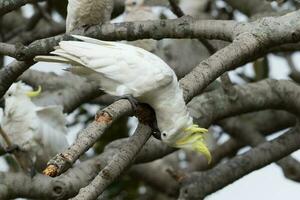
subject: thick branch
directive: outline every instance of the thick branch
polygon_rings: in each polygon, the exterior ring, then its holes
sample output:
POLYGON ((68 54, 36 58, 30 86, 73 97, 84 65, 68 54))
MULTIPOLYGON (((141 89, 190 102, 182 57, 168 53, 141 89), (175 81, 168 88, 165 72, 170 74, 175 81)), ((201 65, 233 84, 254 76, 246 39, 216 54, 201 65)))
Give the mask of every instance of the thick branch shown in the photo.
MULTIPOLYGON (((128 41, 140 39, 146 39, 150 38, 152 39, 175 38, 198 38, 217 39, 231 41, 232 39, 234 27, 237 23, 233 21, 211 20, 199 20, 189 17, 183 17, 183 18, 168 20, 139 21, 133 22, 128 22, 112 24, 105 24, 101 26, 92 26, 87 31, 81 30, 76 31, 72 34, 79 34, 103 40, 128 40, 128 41)), ((62 40, 71 40, 70 36, 66 35, 61 35, 39 40, 34 42, 24 49, 17 51, 14 56, 20 60, 28 59, 37 55, 46 54, 53 50, 53 47, 58 45, 58 42, 62 40)))
POLYGON ((204 94, 196 97, 188 104, 192 115, 202 126, 207 126, 214 122, 227 117, 260 110, 271 109, 283 109, 288 111, 297 115, 300 113, 300 106, 297 100, 300 93, 300 87, 293 82, 285 80, 266 80, 255 83, 253 83, 240 86, 234 86, 237 97, 235 101, 232 101, 228 95, 224 92, 222 88, 204 94))

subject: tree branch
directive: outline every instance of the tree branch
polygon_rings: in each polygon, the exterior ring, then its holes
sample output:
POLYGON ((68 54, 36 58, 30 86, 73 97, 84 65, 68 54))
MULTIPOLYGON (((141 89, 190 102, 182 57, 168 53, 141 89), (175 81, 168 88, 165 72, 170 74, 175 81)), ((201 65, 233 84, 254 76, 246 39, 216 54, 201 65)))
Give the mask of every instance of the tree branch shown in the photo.
MULTIPOLYGON (((258 145, 267 141, 261 134, 261 133, 257 131, 251 122, 249 124, 249 121, 245 121, 244 118, 240 117, 234 117, 232 118, 226 119, 221 121, 220 123, 224 130, 238 139, 251 146, 254 147, 258 145)), ((300 178, 300 165, 298 161, 292 157, 288 156, 276 162, 282 169, 286 177, 292 180, 299 182, 300 178)))
POLYGON ((93 200, 97 198, 106 188, 108 186, 127 168, 134 159, 139 151, 149 138, 152 132, 150 127, 140 124, 139 125, 134 135, 129 138, 129 145, 121 149, 119 154, 116 154, 105 168, 100 171, 100 172, 88 186, 80 189, 79 194, 75 197, 71 200, 83 200, 81 199, 89 200, 93 200))
POLYGON ((184 182, 182 187, 180 191, 180 199, 190 199, 188 200, 197 199, 202 199, 209 194, 218 190, 233 182, 247 174, 253 171, 261 168, 269 164, 286 156, 300 148, 300 136, 298 128, 294 128, 278 138, 270 142, 266 142, 251 150, 242 155, 236 157, 227 162, 228 163, 221 164, 214 168, 206 172, 192 173, 184 182))

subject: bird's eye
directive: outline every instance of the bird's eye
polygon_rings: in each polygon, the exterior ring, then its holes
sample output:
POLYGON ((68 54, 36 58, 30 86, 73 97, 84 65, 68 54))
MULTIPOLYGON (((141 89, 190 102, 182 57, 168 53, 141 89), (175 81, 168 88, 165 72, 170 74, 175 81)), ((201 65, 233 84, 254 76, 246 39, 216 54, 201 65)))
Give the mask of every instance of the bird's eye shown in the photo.
POLYGON ((9 98, 11 96, 13 95, 10 93, 8 93, 9 98))
POLYGON ((167 135, 164 131, 162 134, 163 137, 166 137, 167 135))

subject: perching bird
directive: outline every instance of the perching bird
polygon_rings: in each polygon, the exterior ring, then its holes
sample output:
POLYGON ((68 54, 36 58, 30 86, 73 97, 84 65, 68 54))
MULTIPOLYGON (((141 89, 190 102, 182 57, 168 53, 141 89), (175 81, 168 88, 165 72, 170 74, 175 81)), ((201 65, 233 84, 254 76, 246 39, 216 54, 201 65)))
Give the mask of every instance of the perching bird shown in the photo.
POLYGON ((113 8, 113 0, 69 0, 68 3, 67 11, 66 28, 66 33, 68 33, 78 28, 87 27, 93 25, 102 24, 109 21, 111 17, 111 15, 113 8))
POLYGON ((211 158, 210 153, 205 144, 203 134, 207 132, 206 129, 198 127, 198 125, 193 124, 193 120, 188 111, 184 100, 182 90, 179 86, 175 73, 165 62, 155 55, 143 49, 122 43, 102 41, 82 36, 72 36, 82 41, 61 41, 55 51, 50 52, 56 56, 39 56, 35 57, 35 61, 40 61, 66 63, 72 64, 68 71, 99 83, 99 87, 109 94, 119 96, 131 95, 140 102, 148 104, 155 110, 158 128, 161 132, 162 141, 166 143, 170 146, 192 150, 203 153, 210 162, 211 158))
MULTIPOLYGON (((4 96, 5 104, 4 110, 0 109, 0 123, 2 129, 12 143, 17 146, 21 151, 26 153, 32 161, 33 166, 26 166, 27 169, 33 169, 40 171, 45 167, 50 158, 68 147, 68 143, 66 137, 67 130, 66 127, 66 120, 61 106, 56 106, 38 107, 31 101, 31 97, 37 96, 41 91, 32 91, 31 87, 21 82, 17 82, 11 86, 4 96)), ((8 146, 1 136, 0 137, 0 141, 3 146, 8 146)))
MULTIPOLYGON (((144 0, 126 0, 125 3, 125 7, 124 22, 128 22, 146 20, 158 20, 159 16, 153 12, 151 7, 147 6, 144 5, 144 0)), ((151 39, 143 39, 141 40, 134 41, 132 42, 128 42, 128 44, 132 44, 133 45, 144 49, 153 53, 157 51, 158 47, 158 41, 151 39)))

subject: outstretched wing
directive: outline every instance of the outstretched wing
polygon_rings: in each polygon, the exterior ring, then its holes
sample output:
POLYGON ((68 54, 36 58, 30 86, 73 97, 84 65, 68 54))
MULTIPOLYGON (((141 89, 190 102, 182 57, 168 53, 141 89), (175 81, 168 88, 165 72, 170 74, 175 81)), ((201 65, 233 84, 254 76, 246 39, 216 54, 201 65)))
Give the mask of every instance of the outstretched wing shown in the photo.
POLYGON ((50 127, 56 128, 55 129, 63 134, 65 134, 67 133, 66 124, 66 117, 63 113, 63 109, 62 106, 53 105, 51 106, 42 107, 38 107, 37 106, 36 113, 40 121, 50 127))
POLYGON ((65 115, 63 114, 63 110, 62 106, 58 106, 54 105, 52 106, 42 107, 38 107, 36 111, 39 121, 39 134, 36 135, 36 139, 42 143, 43 149, 38 152, 38 154, 42 154, 40 156, 44 155, 45 158, 48 158, 64 150, 68 147, 68 144, 66 136, 67 132, 65 115))
POLYGON ((171 68, 163 61, 155 55, 140 48, 121 43, 113 42, 107 42, 81 36, 74 36, 74 37, 83 41, 61 41, 58 49, 51 53, 57 56, 52 57, 46 56, 38 56, 35 60, 40 61, 65 62, 70 63, 74 66, 68 70, 74 73, 99 82, 102 88, 109 94, 120 96, 130 94, 136 97, 154 89, 165 86, 177 78, 171 68))
POLYGON ((66 136, 67 132, 65 115, 63 114, 63 110, 61 106, 53 106, 41 107, 37 107, 36 112, 38 119, 39 127, 36 134, 34 136, 36 142, 40 145, 38 149, 37 148, 35 153, 37 157, 36 164, 35 162, 36 167, 41 168, 41 169, 45 167, 45 163, 52 157, 56 154, 65 150, 68 146, 68 144, 66 136))

